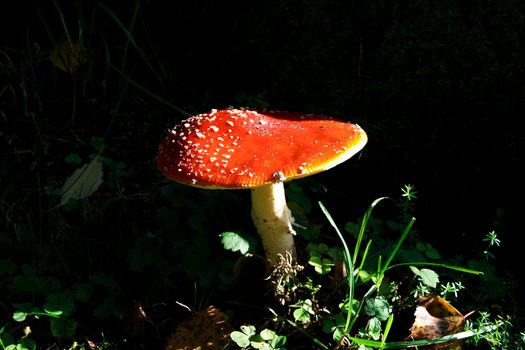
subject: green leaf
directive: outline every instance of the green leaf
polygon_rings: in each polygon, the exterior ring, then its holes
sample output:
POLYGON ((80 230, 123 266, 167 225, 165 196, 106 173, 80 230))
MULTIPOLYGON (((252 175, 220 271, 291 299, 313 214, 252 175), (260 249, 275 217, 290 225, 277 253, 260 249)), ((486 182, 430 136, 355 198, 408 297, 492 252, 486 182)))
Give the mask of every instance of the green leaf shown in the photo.
POLYGON ((249 337, 250 337, 256 334, 256 329, 254 326, 250 325, 244 325, 240 327, 242 332, 248 336, 249 337))
POLYGON ((239 252, 244 255, 249 252, 250 246, 248 241, 244 238, 238 234, 234 232, 223 232, 221 235, 221 242, 225 250, 229 250, 235 252, 239 252))
POLYGON ((50 321, 50 327, 52 335, 57 338, 67 338, 67 339, 71 338, 75 335, 78 324, 77 321, 71 319, 57 318, 52 318, 50 321))
POLYGON ((420 276, 421 280, 424 284, 433 288, 437 287, 436 286, 439 281, 439 277, 437 273, 432 270, 428 269, 421 269, 420 272, 420 276))
POLYGON ((79 165, 82 161, 82 160, 79 154, 77 153, 71 153, 65 157, 65 162, 72 165, 79 165))
POLYGON ((103 175, 102 164, 96 156, 91 162, 76 170, 65 182, 61 191, 61 201, 60 206, 66 203, 71 199, 76 200, 85 198, 91 195, 99 188, 102 183, 103 179, 102 180, 103 175))
POLYGON ((331 259, 326 258, 322 258, 318 255, 314 255, 309 259, 308 263, 313 266, 316 272, 322 275, 329 273, 331 270, 332 266, 336 266, 335 265, 331 259))
POLYGON ((298 322, 305 324, 310 322, 311 318, 309 312, 303 308, 297 308, 293 313, 294 319, 298 322))
POLYGON ((337 314, 334 319, 329 317, 323 318, 322 330, 326 333, 332 333, 333 340, 338 341, 345 335, 344 330, 346 319, 342 314, 337 314))
POLYGON ((13 314, 13 320, 18 321, 16 322, 21 322, 25 321, 26 318, 28 314, 26 312, 20 311, 15 311, 13 314))
POLYGON ((366 314, 373 317, 377 317, 381 321, 386 321, 391 313, 391 308, 386 299, 382 295, 375 298, 371 298, 366 300, 364 309, 366 314))
MULTIPOLYGON (((348 298, 341 303, 339 303, 339 310, 347 314, 350 312, 350 303, 348 298)), ((352 315, 356 314, 357 310, 358 312, 359 305, 359 301, 355 299, 352 299, 352 306, 351 311, 352 315)))
POLYGON ((106 287, 109 294, 113 296, 119 296, 121 293, 122 289, 117 281, 113 278, 105 274, 101 273, 97 273, 92 276, 92 281, 96 284, 106 287))
POLYGON ((105 147, 105 142, 103 137, 92 137, 90 141, 90 143, 96 150, 100 152, 100 153, 104 151, 105 147))
POLYGON ((315 312, 313 308, 313 304, 311 300, 309 299, 305 299, 307 300, 301 301, 291 306, 297 308, 293 313, 293 315, 296 321, 304 324, 310 322, 311 318, 310 314, 311 315, 315 315, 315 312))
POLYGON ((307 215, 311 212, 312 208, 312 203, 310 199, 304 192, 301 187, 296 184, 292 184, 286 187, 286 197, 289 203, 295 202, 307 215))
POLYGON ((97 304, 97 306, 92 309, 92 313, 94 316, 100 320, 106 319, 110 317, 113 313, 116 301, 113 297, 107 297, 97 304))
POLYGON ((328 248, 329 249, 327 245, 323 243, 319 243, 317 247, 317 251, 321 254, 328 252, 328 248))
POLYGON ((78 300, 82 302, 88 302, 92 295, 93 295, 94 289, 93 285, 90 283, 78 283, 74 285, 75 293, 75 295, 78 300))
POLYGON ((427 249, 425 252, 425 254, 428 258, 433 259, 439 259, 440 257, 440 256, 439 252, 430 245, 427 245, 427 249))
POLYGON ((46 297, 47 301, 44 305, 44 310, 45 312, 55 316, 62 315, 69 315, 75 310, 75 305, 72 300, 72 296, 68 294, 64 293, 59 293, 55 294, 50 294, 46 297))
POLYGON ((244 348, 252 345, 252 347, 256 348, 257 344, 262 344, 256 342, 254 338, 256 337, 262 340, 261 336, 256 335, 256 328, 251 325, 244 325, 240 327, 242 332, 236 331, 230 332, 230 338, 240 347, 244 348))
POLYGON ((355 237, 356 237, 359 235, 360 225, 357 224, 352 222, 347 222, 344 227, 345 231, 351 234, 355 237))
POLYGON ((381 336, 381 330, 382 332, 381 326, 381 322, 378 318, 374 317, 368 321, 366 328, 367 333, 371 338, 375 340, 379 340, 381 336))
POLYGON ((30 315, 34 315, 41 314, 41 309, 28 302, 24 302, 26 303, 17 303, 13 304, 15 310, 13 314, 13 319, 18 322, 22 322, 23 321, 30 315))
POLYGON ((254 341, 252 340, 250 344, 254 349, 267 350, 271 350, 270 345, 265 342, 261 340, 262 341, 254 341))
POLYGON ((230 337, 239 347, 244 348, 249 346, 250 344, 249 335, 248 337, 245 333, 238 331, 232 331, 234 332, 230 333, 230 337))
POLYGON ((284 350, 286 349, 282 348, 282 346, 284 346, 286 342, 286 336, 284 336, 276 335, 270 342, 270 346, 277 350, 277 349, 284 350))
POLYGON ((439 259, 440 257, 440 253, 429 244, 427 243, 417 243, 416 247, 417 251, 418 251, 425 254, 425 256, 431 259, 439 259))
POLYGON ((335 259, 341 257, 342 257, 342 253, 340 249, 341 248, 331 247, 333 248, 329 248, 329 250, 327 252, 328 256, 329 256, 333 259, 335 259))
POLYGON ((415 275, 419 277, 420 281, 427 286, 428 286, 432 288, 436 288, 437 284, 438 282, 439 284, 439 275, 435 272, 432 270, 424 268, 423 269, 419 269, 413 266, 410 266, 410 268, 415 275))
POLYGON ((425 243, 421 243, 421 242, 416 244, 416 248, 419 252, 423 252, 427 249, 427 245, 425 243))
POLYGON ((23 338, 19 340, 17 344, 12 344, 5 347, 5 350, 36 350, 36 345, 35 341, 29 338, 23 338))
POLYGON ((159 253, 157 249, 144 249, 144 246, 140 244, 136 244, 138 245, 129 250, 127 258, 129 265, 130 269, 135 272, 142 272, 145 267, 154 265, 154 263, 159 261, 159 253))
POLYGON ((276 334, 273 330, 267 329, 265 329, 260 332, 260 335, 262 339, 267 341, 275 338, 276 334))

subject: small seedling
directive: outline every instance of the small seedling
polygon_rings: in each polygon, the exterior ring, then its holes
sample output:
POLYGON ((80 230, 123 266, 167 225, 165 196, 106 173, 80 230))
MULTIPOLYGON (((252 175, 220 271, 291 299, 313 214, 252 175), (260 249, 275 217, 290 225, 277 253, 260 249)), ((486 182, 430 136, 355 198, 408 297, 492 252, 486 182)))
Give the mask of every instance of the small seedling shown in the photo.
POLYGON ((286 336, 277 335, 273 330, 265 329, 259 332, 258 333, 253 325, 245 325, 240 327, 241 331, 234 331, 230 334, 230 338, 241 348, 246 349, 277 350, 285 350, 284 345, 286 342, 286 336))
POLYGON ((307 300, 302 300, 290 306, 295 309, 293 313, 294 318, 298 323, 305 324, 311 322, 311 316, 315 316, 316 314, 312 300, 306 299, 307 300))
POLYGON ((342 260, 342 255, 340 249, 333 247, 329 248, 326 244, 322 243, 318 244, 309 243, 307 247, 310 257, 308 264, 314 267, 315 270, 318 274, 323 275, 330 273, 335 265, 336 259, 342 260))

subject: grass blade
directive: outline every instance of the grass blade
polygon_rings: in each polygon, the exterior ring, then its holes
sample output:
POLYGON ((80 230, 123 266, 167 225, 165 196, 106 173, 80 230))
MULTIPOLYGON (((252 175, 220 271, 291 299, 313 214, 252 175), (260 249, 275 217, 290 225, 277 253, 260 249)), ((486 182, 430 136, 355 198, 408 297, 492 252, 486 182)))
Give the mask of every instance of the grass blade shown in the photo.
POLYGON ((387 260, 381 269, 380 274, 381 276, 387 270, 390 264, 393 259, 397 254, 398 251, 411 229, 416 219, 413 216, 398 240, 387 260))
POLYGON ((362 220, 360 230, 354 250, 353 262, 354 266, 356 264, 356 260, 358 255, 367 224, 371 215, 373 208, 381 201, 390 197, 381 197, 372 202, 372 203, 367 210, 362 220))
POLYGON ((127 82, 135 87, 145 94, 151 97, 161 103, 165 105, 186 116, 191 116, 191 114, 184 110, 180 108, 175 106, 168 101, 156 94, 147 89, 143 86, 132 79, 118 68, 112 64, 108 63, 110 68, 114 70, 122 76, 127 82))
POLYGON ((484 273, 481 271, 475 270, 455 265, 451 265, 443 263, 421 262, 408 262, 406 263, 400 263, 389 266, 386 270, 396 267, 407 266, 428 266, 439 267, 458 271, 471 274, 477 275, 481 275, 484 273))
POLYGON ((102 9, 112 18, 119 28, 123 31, 127 38, 128 42, 132 44, 144 61, 152 73, 160 84, 163 85, 163 81, 147 57, 147 56, 138 45, 130 32, 122 22, 113 11, 106 6, 101 4, 102 9))
POLYGON ((329 350, 329 348, 325 345, 318 339, 313 336, 303 328, 298 325, 294 322, 288 319, 285 319, 288 323, 294 327, 295 329, 308 338, 319 347, 319 349, 325 350, 329 350))
MULTIPOLYGON (((440 338, 395 342, 383 343, 379 341, 375 341, 367 339, 358 338, 354 337, 346 337, 357 344, 363 345, 374 348, 381 349, 417 348, 424 346, 428 346, 445 343, 468 338, 475 336, 477 334, 481 334, 478 332, 469 331, 471 330, 449 335, 440 338)), ((495 329, 492 327, 487 327, 480 332, 482 333, 490 332, 495 329)))
POLYGON ((57 11, 66 35, 67 41, 69 44, 70 46, 72 41, 72 40, 63 14, 59 6, 55 0, 53 0, 53 3, 57 11))
POLYGON ((354 264, 348 247, 344 238, 331 216, 328 211, 321 202, 318 202, 321 209, 328 220, 336 232, 343 246, 344 257, 347 270, 348 282, 348 286, 349 290, 348 293, 349 311, 347 315, 347 319, 345 325, 344 332, 345 334, 349 332, 350 320, 352 316, 352 312, 354 292, 354 264))
POLYGON ((390 315, 385 326, 385 327, 381 341, 381 348, 384 348, 385 343, 393 323, 394 318, 394 314, 390 314, 390 315))

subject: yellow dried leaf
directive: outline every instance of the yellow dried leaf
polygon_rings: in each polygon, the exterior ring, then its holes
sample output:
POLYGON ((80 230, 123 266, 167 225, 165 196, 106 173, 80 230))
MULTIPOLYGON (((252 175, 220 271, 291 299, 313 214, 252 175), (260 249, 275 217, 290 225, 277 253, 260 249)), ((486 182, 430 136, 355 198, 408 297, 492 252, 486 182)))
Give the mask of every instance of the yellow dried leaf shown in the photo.
POLYGON ((75 41, 62 41, 49 56, 51 63, 57 68, 67 73, 72 74, 77 73, 78 67, 86 63, 87 59, 85 50, 81 47, 79 43, 75 41))

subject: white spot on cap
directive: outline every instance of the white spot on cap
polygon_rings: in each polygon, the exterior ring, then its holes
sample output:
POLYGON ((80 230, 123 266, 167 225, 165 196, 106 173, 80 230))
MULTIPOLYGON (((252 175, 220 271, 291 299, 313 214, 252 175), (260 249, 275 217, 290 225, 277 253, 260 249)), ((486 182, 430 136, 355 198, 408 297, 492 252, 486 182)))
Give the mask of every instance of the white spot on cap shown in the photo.
POLYGON ((282 182, 286 180, 286 179, 284 175, 281 171, 277 172, 274 172, 272 175, 272 181, 275 182, 282 182))

